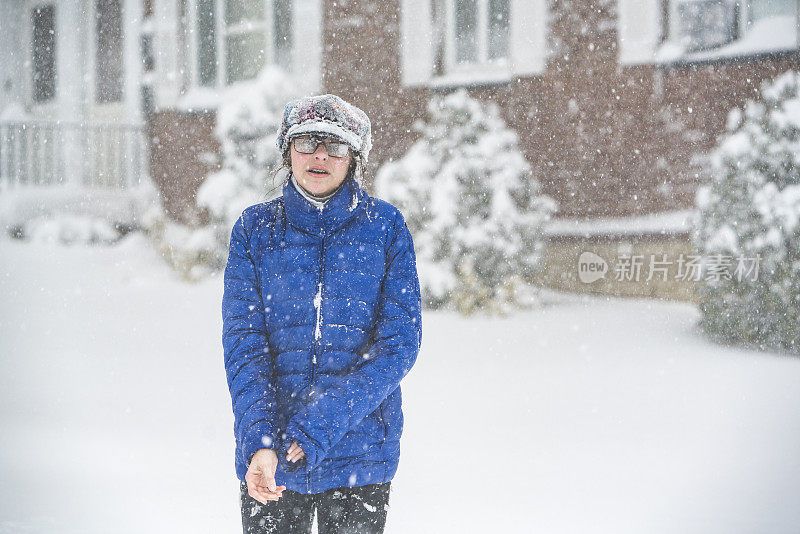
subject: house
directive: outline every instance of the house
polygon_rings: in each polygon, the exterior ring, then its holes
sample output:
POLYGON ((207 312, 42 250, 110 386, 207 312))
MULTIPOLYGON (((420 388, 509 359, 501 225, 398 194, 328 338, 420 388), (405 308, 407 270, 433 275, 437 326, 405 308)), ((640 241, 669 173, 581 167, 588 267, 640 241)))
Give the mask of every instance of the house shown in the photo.
POLYGON ((0 24, 0 192, 5 216, 31 217, 62 209, 105 216, 120 224, 131 224, 136 215, 136 200, 148 190, 141 176, 146 175, 148 155, 140 90, 147 66, 140 57, 140 39, 144 41, 142 20, 145 7, 141 0, 3 0, 0 24))
MULTIPOLYGON (((623 294, 692 298, 693 286, 666 279, 642 282, 609 276, 587 285, 580 282, 576 270, 580 253, 590 251, 606 259, 613 274, 613 256, 692 253, 689 232, 695 192, 703 177, 702 157, 725 127, 727 112, 758 93, 761 83, 788 69, 800 69, 800 11, 795 0, 141 0, 142 16, 123 17, 125 27, 135 34, 123 42, 141 41, 141 62, 123 73, 125 80, 139 78, 124 86, 131 99, 141 95, 139 109, 147 115, 151 173, 173 218, 187 220, 197 216, 192 210, 194 190, 219 163, 213 156, 218 147, 212 133, 220 88, 253 76, 265 63, 280 65, 298 75, 304 93, 333 92, 355 102, 370 115, 374 127, 373 170, 386 160, 401 156, 414 140, 413 121, 425 115, 425 105, 432 94, 466 86, 474 97, 497 104, 505 120, 520 135, 520 145, 546 193, 559 202, 559 213, 548 231, 552 242, 543 283, 565 289, 623 294)), ((31 19, 31 2, 23 3, 18 20, 31 19)), ((137 0, 95 0, 94 6, 104 5, 137 0)))

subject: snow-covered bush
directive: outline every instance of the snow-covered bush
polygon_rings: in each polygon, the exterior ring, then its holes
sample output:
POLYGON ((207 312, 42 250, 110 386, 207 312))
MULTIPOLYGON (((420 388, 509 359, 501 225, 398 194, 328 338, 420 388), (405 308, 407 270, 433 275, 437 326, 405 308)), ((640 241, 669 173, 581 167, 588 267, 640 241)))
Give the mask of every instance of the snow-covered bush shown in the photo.
POLYGON ((495 104, 485 105, 472 98, 463 89, 446 96, 435 95, 428 105, 429 121, 416 123, 414 127, 422 136, 399 161, 386 163, 376 175, 376 194, 396 205, 404 215, 414 239, 424 303, 430 308, 453 307, 466 314, 479 310, 503 314, 520 304, 517 293, 527 278, 539 268, 544 247, 543 226, 555 209, 555 201, 539 193, 539 186, 519 148, 517 134, 505 126, 495 104))
POLYGON ((160 205, 150 210, 144 215, 142 225, 148 238, 159 253, 169 266, 186 280, 195 281, 200 280, 224 267, 224 259, 220 260, 221 256, 215 233, 215 228, 211 225, 204 226, 185 224, 171 220, 160 205))
POLYGON ((800 335, 800 74, 789 71, 762 87, 760 99, 747 102, 743 110, 735 109, 730 112, 726 131, 709 157, 711 181, 699 189, 696 198, 699 214, 694 244, 704 258, 705 269, 700 294, 701 323, 709 334, 726 341, 761 347, 798 351, 800 335), (719 267, 720 262, 730 267, 723 272, 719 267))
POLYGON ((25 241, 61 243, 67 245, 75 244, 104 245, 114 244, 129 232, 141 229, 143 215, 158 203, 158 191, 147 176, 142 176, 140 185, 133 189, 90 188, 76 187, 72 183, 30 187, 10 186, 6 183, 0 183, 0 238, 13 238, 25 241))
POLYGON ((120 228, 111 223, 107 219, 86 215, 65 213, 51 216, 42 216, 26 221, 23 226, 18 227, 15 236, 27 241, 69 244, 112 244, 121 238, 123 234, 120 228))
POLYGON ((222 240, 226 247, 231 229, 244 208, 258 202, 281 194, 278 183, 272 184, 271 172, 281 164, 281 154, 275 143, 284 108, 287 102, 300 96, 296 89, 297 85, 282 69, 268 65, 255 80, 237 83, 226 90, 217 111, 215 135, 221 144, 222 160, 222 169, 208 176, 197 192, 197 205, 209 209, 213 223, 221 225, 224 232, 222 240))
POLYGON ((298 96, 295 83, 283 70, 270 65, 263 70, 256 79, 237 83, 227 88, 221 96, 216 118, 215 136, 221 143, 222 166, 219 171, 209 174, 197 192, 197 207, 208 209, 209 221, 206 225, 184 225, 169 220, 164 213, 151 215, 148 226, 149 233, 162 254, 173 267, 189 279, 198 279, 209 273, 223 269, 227 259, 228 245, 231 230, 237 218, 246 207, 280 195, 282 176, 273 178, 273 171, 281 165, 281 154, 275 143, 285 104, 298 96))

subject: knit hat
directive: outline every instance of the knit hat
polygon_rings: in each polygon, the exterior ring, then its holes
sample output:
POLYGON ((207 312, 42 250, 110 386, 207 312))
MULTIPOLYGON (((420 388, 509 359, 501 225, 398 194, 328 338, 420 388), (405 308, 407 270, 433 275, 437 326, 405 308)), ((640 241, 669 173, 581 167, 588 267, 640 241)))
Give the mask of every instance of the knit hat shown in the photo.
POLYGON ((366 163, 371 147, 371 124, 369 119, 363 111, 335 95, 329 94, 306 97, 289 102, 285 108, 281 125, 278 131, 277 140, 277 146, 283 151, 287 148, 291 139, 302 134, 313 133, 333 136, 344 142, 354 151, 360 153, 366 163))

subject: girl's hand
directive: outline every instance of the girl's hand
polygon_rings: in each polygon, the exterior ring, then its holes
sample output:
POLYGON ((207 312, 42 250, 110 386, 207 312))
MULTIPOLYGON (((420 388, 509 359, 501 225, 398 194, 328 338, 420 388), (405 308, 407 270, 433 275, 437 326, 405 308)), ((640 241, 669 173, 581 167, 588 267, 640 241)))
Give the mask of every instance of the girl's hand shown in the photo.
POLYGON ((275 451, 271 449, 259 449, 253 456, 245 477, 247 483, 249 495, 260 503, 265 504, 269 501, 277 501, 281 496, 285 486, 277 486, 275 477, 278 461, 277 455, 275 451))
POLYGON ((287 456, 286 457, 287 461, 294 463, 298 461, 303 458, 305 454, 301 447, 294 441, 293 441, 287 452, 287 456))

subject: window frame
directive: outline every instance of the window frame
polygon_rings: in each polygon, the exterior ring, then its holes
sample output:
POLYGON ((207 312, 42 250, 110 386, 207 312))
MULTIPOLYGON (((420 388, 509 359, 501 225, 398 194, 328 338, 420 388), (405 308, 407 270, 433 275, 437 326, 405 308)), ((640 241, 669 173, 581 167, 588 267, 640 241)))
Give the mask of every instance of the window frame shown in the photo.
MULTIPOLYGON (((189 0, 188 27, 188 54, 189 89, 193 91, 200 90, 221 90, 244 79, 228 83, 228 38, 256 33, 260 31, 264 37, 265 46, 264 55, 264 66, 269 65, 284 68, 276 59, 275 34, 274 30, 275 18, 275 0, 260 0, 264 8, 264 19, 252 19, 228 25, 225 19, 226 13, 226 0, 211 0, 214 4, 214 25, 216 38, 215 47, 215 56, 217 67, 215 73, 215 83, 206 85, 201 84, 199 75, 200 71, 199 59, 200 39, 198 8, 198 0, 189 0)), ((296 23, 295 4, 290 2, 292 19, 292 34, 296 23)), ((296 44, 292 42, 290 52, 294 57, 296 44)), ((293 65, 294 61, 289 61, 288 65, 293 65)))
MULTIPOLYGON (((507 28, 508 33, 506 55, 495 59, 489 59, 489 40, 488 36, 490 28, 489 12, 490 0, 475 0, 477 7, 477 16, 476 49, 477 60, 473 62, 457 62, 456 15, 456 0, 441 0, 445 7, 444 14, 443 34, 438 37, 443 39, 442 58, 437 58, 435 48, 433 60, 434 66, 441 61, 441 72, 432 72, 431 85, 459 85, 473 83, 504 83, 511 80, 511 19, 513 15, 511 0, 509 1, 507 28)), ((432 26, 435 30, 440 20, 431 20, 432 26)))

